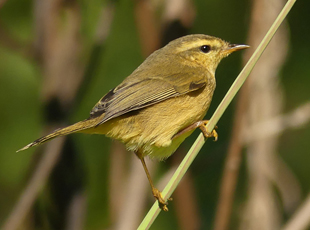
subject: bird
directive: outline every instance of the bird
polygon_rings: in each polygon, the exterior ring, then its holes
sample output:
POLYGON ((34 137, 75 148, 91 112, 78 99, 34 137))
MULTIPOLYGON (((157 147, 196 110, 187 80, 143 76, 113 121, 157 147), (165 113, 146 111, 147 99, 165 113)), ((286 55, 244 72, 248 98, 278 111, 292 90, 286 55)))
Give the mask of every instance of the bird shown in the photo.
POLYGON ((215 72, 217 67, 221 60, 233 52, 250 47, 245 45, 232 44, 216 37, 202 34, 193 34, 176 39, 154 52, 136 69, 117 86, 104 95, 92 109, 88 118, 66 127, 57 130, 30 143, 17 151, 22 151, 50 140, 56 137, 75 133, 102 134, 122 142, 129 151, 133 151, 140 160, 147 176, 152 190, 153 196, 157 199, 162 210, 168 211, 167 202, 163 197, 161 193, 154 185, 144 159, 146 157, 164 160, 174 153, 179 146, 196 128, 200 128, 205 137, 214 137, 217 141, 218 135, 214 129, 210 134, 205 127, 209 120, 203 120, 209 108, 216 85, 215 72))

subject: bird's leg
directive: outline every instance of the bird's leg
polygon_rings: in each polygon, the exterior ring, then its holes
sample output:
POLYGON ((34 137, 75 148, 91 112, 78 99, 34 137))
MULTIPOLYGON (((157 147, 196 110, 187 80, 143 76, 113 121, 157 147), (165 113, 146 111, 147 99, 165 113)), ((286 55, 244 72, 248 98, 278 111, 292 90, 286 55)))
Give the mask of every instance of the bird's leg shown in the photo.
POLYGON ((139 152, 135 152, 135 153, 140 160, 143 166, 145 172, 149 181, 152 191, 154 197, 158 200, 160 208, 165 211, 168 211, 167 204, 168 206, 167 200, 166 202, 162 196, 161 192, 153 185, 153 182, 151 178, 150 174, 148 170, 143 156, 139 152))
MULTIPOLYGON (((214 137, 214 141, 217 141, 218 139, 218 135, 215 129, 213 129, 211 133, 207 131, 206 126, 209 121, 210 120, 203 120, 201 121, 195 122, 195 123, 178 132, 178 133, 174 135, 172 139, 174 139, 180 136, 185 133, 193 130, 197 128, 200 128, 203 133, 203 134, 205 137, 206 138, 214 137)), ((217 128, 217 126, 214 127, 217 128)))

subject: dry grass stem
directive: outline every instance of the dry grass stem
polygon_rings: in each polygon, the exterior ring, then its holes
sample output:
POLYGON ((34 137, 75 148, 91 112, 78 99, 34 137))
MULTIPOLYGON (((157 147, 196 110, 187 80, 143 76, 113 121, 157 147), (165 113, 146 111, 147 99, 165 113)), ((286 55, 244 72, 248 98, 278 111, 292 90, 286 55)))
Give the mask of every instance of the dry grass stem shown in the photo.
POLYGON ((241 153, 243 145, 241 138, 242 134, 242 121, 244 118, 246 107, 248 95, 248 86, 247 81, 241 90, 238 99, 237 105, 232 132, 231 138, 230 142, 227 156, 224 168, 222 181, 221 183, 219 199, 217 209, 214 226, 214 230, 224 230, 228 228, 231 214, 234 197, 241 160, 241 153))
POLYGON ((35 13, 36 17, 36 35, 37 39, 36 44, 37 51, 42 61, 43 71, 42 99, 46 102, 54 98, 58 99, 63 107, 66 107, 72 103, 80 86, 83 79, 84 65, 80 62, 81 50, 80 27, 81 23, 80 14, 80 10, 76 2, 72 2, 69 7, 65 7, 60 4, 59 0, 55 1, 47 0, 49 1, 37 1, 35 13), (61 16, 66 20, 59 20, 61 16))
POLYGON ((75 195, 72 200, 68 211, 67 221, 67 225, 65 229, 66 230, 83 230, 84 228, 84 223, 86 215, 86 207, 87 202, 86 195, 82 193, 79 193, 75 195))
POLYGON ((150 1, 137 1, 136 5, 135 6, 135 16, 140 40, 142 53, 144 57, 146 57, 159 48, 160 48, 160 31, 156 22, 155 14, 154 9, 150 3, 150 1))
POLYGON ((183 178, 179 185, 176 189, 173 196, 173 201, 176 208, 176 213, 180 229, 181 230, 196 230, 201 229, 201 221, 198 204, 196 197, 197 197, 194 184, 194 180, 191 174, 187 173, 183 178))
POLYGON ((300 207, 286 224, 282 229, 283 230, 305 230, 309 228, 310 226, 310 193, 300 207))
POLYGON ((42 155, 41 159, 37 166, 37 167, 27 185, 16 204, 12 211, 10 215, 4 224, 1 229, 6 230, 13 230, 18 229, 21 225, 24 219, 29 212, 39 193, 42 188, 46 182, 57 161, 59 158, 65 139, 65 137, 60 137, 47 144, 45 151, 42 155))
MULTIPOLYGON (((250 229, 254 230, 258 229, 271 230, 279 228, 281 221, 281 212, 276 200, 276 196, 270 176, 270 174, 274 175, 278 173, 275 169, 277 168, 277 158, 276 151, 278 143, 278 136, 266 138, 260 140, 256 140, 248 144, 247 149, 247 162, 249 177, 248 198, 246 202, 243 216, 241 224, 241 229, 250 229), (270 172, 273 168, 274 172, 270 172)), ((282 108, 283 94, 280 82, 279 81, 278 74, 284 62, 286 56, 288 36, 284 24, 279 30, 258 62, 249 79, 248 111, 246 117, 245 130, 253 125, 276 116, 281 113, 282 108)), ((253 1, 250 30, 249 42, 253 47, 257 47, 261 39, 280 11, 284 4, 284 0, 263 1, 258 0, 253 1)))
POLYGON ((108 194, 109 192, 109 206, 111 222, 113 223, 116 222, 118 216, 124 206, 125 195, 124 191, 126 190, 124 185, 127 178, 127 167, 126 162, 128 159, 128 153, 125 148, 123 144, 116 141, 112 143, 110 152, 109 177, 108 194))
MULTIPOLYGON (((123 184, 118 183, 117 188, 115 185, 114 191, 118 188, 119 192, 110 195, 113 199, 117 199, 117 194, 121 197, 116 201, 112 203, 116 204, 117 201, 120 206, 119 206, 117 211, 113 212, 113 218, 115 221, 115 229, 120 230, 127 230, 136 229, 147 201, 147 196, 150 192, 149 185, 141 163, 133 153, 130 153, 130 165, 123 176, 122 180, 123 184)), ((148 1, 137 1, 135 4, 135 17, 141 45, 142 53, 145 57, 160 47, 160 36, 159 31, 155 22, 154 10, 148 1)), ((156 169, 156 162, 151 162, 147 161, 148 168, 151 174, 151 176, 156 169)), ((122 165, 115 165, 112 169, 116 170, 122 165)), ((109 172, 112 178, 113 172, 109 172)), ((123 167, 120 171, 124 171, 123 167)), ((113 165, 117 162, 115 160, 113 165)))
POLYGON ((101 12, 97 27, 96 32, 95 39, 95 43, 100 44, 102 44, 107 38, 110 33, 111 26, 114 18, 115 8, 115 4, 112 2, 110 0, 107 4, 107 6, 103 7, 101 12))
MULTIPOLYGON (((144 210, 147 198, 150 193, 150 187, 143 169, 141 163, 133 153, 129 153, 131 154, 130 159, 131 157, 129 171, 130 172, 127 179, 126 186, 124 186, 123 192, 124 200, 123 198, 122 208, 118 214, 118 217, 116 221, 115 230, 132 230, 136 229, 139 223, 140 219, 143 214, 143 210, 144 210)), ((146 162, 148 166, 149 172, 152 174, 155 170, 156 165, 154 162, 147 160, 146 162)))
POLYGON ((179 20, 185 27, 190 28, 191 28, 196 17, 196 11, 195 6, 191 0, 171 0, 169 1, 165 1, 165 5, 163 15, 164 23, 167 24, 168 22, 172 22, 176 20, 179 20))
POLYGON ((242 137, 244 144, 248 144, 255 141, 262 139, 280 135, 285 131, 289 129, 295 129, 300 128, 304 126, 310 122, 310 102, 307 102, 287 114, 279 115, 275 117, 255 124, 251 127, 247 127, 244 131, 244 135, 242 137))
MULTIPOLYGON (((43 76, 43 86, 41 92, 46 107, 53 99, 57 98, 62 106, 66 109, 68 104, 72 104, 82 80, 84 66, 80 64, 80 48, 81 46, 79 34, 80 24, 80 10, 76 2, 72 2, 65 6, 61 4, 59 0, 55 1, 48 0, 44 1, 37 0, 34 4, 35 24, 35 49, 42 68, 43 76)), ((61 137, 47 144, 45 153, 43 153, 42 157, 30 180, 10 216, 5 224, 3 229, 7 229, 12 230, 21 225, 23 220, 28 213, 31 207, 35 201, 41 189, 46 182, 60 155, 65 138, 61 137)), ((58 124, 57 128, 62 125, 58 124)))

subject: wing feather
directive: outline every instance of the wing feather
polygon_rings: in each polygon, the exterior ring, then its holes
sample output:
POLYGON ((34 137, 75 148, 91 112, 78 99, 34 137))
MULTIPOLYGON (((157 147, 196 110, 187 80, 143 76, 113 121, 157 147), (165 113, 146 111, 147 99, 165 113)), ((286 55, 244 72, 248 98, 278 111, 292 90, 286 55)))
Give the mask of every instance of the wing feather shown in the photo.
POLYGON ((160 76, 149 77, 146 79, 135 81, 128 81, 124 80, 124 82, 114 89, 113 89, 107 94, 96 104, 91 112, 90 118, 98 117, 104 113, 105 114, 101 121, 96 125, 99 125, 109 120, 135 110, 141 109, 168 99, 170 98, 179 96, 197 90, 206 86, 210 75, 210 73, 203 68, 201 72, 197 71, 185 72, 180 72, 164 78, 160 76))

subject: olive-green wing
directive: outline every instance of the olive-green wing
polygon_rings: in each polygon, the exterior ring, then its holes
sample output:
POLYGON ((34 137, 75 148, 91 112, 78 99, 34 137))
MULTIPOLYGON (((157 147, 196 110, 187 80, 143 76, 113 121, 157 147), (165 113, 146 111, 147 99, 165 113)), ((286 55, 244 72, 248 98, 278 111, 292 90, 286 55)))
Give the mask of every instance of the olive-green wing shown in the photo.
POLYGON ((91 112, 91 118, 100 116, 104 113, 105 114, 102 120, 98 125, 103 123, 113 118, 120 116, 129 112, 143 108, 160 102, 170 98, 179 96, 203 88, 207 83, 208 75, 209 73, 204 68, 202 72, 198 71, 175 74, 164 78, 160 76, 151 77, 134 82, 134 81, 125 81, 120 85, 109 92, 95 105, 91 112))

